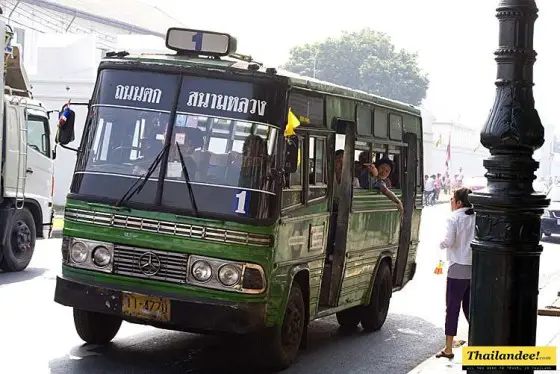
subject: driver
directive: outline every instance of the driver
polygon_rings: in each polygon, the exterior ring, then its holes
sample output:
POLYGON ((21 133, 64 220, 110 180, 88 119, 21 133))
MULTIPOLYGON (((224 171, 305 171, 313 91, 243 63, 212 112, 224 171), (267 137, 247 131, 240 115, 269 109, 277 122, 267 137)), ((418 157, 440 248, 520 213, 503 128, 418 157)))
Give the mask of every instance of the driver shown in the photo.
MULTIPOLYGON (((184 136, 184 140, 183 145, 176 141, 180 134, 177 131, 171 145, 176 152, 176 142, 179 143, 179 148, 183 157, 188 174, 190 179, 194 178, 199 167, 193 157, 195 150, 202 148, 204 142, 204 138, 202 130, 196 127, 186 127, 181 135, 184 136)), ((180 162, 181 160, 177 151, 173 160, 180 162)))

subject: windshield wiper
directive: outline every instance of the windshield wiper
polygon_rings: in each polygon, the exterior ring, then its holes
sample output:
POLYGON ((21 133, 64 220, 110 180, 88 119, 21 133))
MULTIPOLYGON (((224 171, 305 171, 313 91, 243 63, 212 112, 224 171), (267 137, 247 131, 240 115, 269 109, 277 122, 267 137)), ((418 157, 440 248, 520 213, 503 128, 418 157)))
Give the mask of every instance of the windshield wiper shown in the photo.
POLYGON ((143 188, 163 158, 164 153, 168 146, 164 146, 160 152, 156 157, 150 166, 145 174, 140 176, 123 196, 115 205, 115 207, 119 207, 123 203, 129 200, 134 194, 138 194, 143 188), (139 184, 137 183, 142 182, 139 184))
POLYGON ((196 217, 198 217, 198 210, 190 182, 190 180, 189 176, 183 156, 178 143, 176 141, 176 144, 181 164, 183 172, 185 176, 186 183, 188 188, 191 204, 196 217))

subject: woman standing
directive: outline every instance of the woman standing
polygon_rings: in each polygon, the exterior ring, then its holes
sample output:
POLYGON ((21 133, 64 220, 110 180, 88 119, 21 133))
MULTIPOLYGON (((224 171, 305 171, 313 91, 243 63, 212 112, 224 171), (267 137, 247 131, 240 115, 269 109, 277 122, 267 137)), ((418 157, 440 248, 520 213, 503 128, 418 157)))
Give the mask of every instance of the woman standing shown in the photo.
POLYGON ((445 329, 446 341, 445 348, 435 356, 452 359, 454 355, 452 350, 453 346, 453 339, 456 335, 461 305, 467 321, 469 321, 470 287, 472 256, 471 243, 475 235, 475 217, 472 205, 469 201, 468 195, 473 192, 465 187, 454 191, 451 201, 451 207, 452 213, 447 222, 447 229, 445 237, 440 244, 441 249, 447 249, 447 259, 449 263, 447 278, 446 301, 446 314, 445 329))

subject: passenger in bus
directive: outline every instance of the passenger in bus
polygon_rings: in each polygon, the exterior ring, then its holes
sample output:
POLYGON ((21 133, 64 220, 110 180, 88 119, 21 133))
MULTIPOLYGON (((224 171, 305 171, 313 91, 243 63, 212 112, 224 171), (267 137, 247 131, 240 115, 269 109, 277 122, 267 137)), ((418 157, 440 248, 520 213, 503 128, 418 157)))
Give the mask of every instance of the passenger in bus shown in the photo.
POLYGON ((390 189, 390 181, 389 177, 393 169, 393 162, 388 158, 383 158, 375 162, 375 176, 372 181, 371 185, 370 185, 372 189, 377 189, 397 205, 399 211, 402 217, 404 211, 403 205, 400 200, 390 189))
MULTIPOLYGON (((177 140, 180 134, 177 130, 172 146, 178 143, 181 151, 190 180, 194 180, 198 167, 197 163, 194 158, 196 149, 202 148, 204 142, 204 138, 202 130, 198 128, 186 127, 188 128, 184 128, 184 141, 182 145, 177 140)), ((180 161, 179 154, 177 154, 174 161, 180 161)))
POLYGON ((376 168, 374 164, 369 163, 369 151, 364 151, 360 153, 358 159, 358 163, 360 166, 359 177, 359 183, 361 188, 367 189, 371 183, 371 179, 377 176, 377 172, 376 168))
POLYGON ((249 135, 244 142, 242 150, 242 162, 240 168, 238 186, 247 188, 260 189, 265 182, 268 154, 265 140, 261 137, 257 135, 249 135))
MULTIPOLYGON (((335 179, 333 189, 333 195, 335 200, 335 204, 337 204, 339 195, 340 186, 342 179, 342 170, 343 166, 344 150, 340 149, 335 152, 335 179)), ((360 185, 358 178, 354 177, 352 186, 359 189, 360 185)))

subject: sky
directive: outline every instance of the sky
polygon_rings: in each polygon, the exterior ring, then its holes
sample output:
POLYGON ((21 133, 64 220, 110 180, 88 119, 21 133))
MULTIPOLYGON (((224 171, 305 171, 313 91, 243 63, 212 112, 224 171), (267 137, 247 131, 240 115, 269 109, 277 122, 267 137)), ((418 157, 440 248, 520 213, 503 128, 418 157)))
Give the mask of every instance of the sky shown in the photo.
MULTIPOLYGON (((339 35, 344 30, 352 31, 367 27, 389 34, 397 47, 418 52, 420 65, 431 79, 425 105, 440 121, 457 120, 466 125, 478 129, 483 126, 494 101, 496 68, 493 53, 498 45, 498 22, 494 15, 499 0, 346 0, 342 2, 327 2, 316 0, 286 0, 274 3, 221 0, 202 2, 171 0, 158 0, 157 7, 191 28, 228 32, 238 39, 238 52, 248 54, 270 66, 278 66, 286 62, 291 47, 339 35)), ((536 2, 540 10, 535 29, 535 48, 538 53, 534 76, 536 105, 543 123, 560 131, 560 121, 556 121, 556 90, 560 82, 555 64, 559 56, 555 43, 560 32, 560 22, 552 16, 560 13, 560 0, 541 0, 536 2)), ((153 5, 152 0, 138 0, 153 5)))

